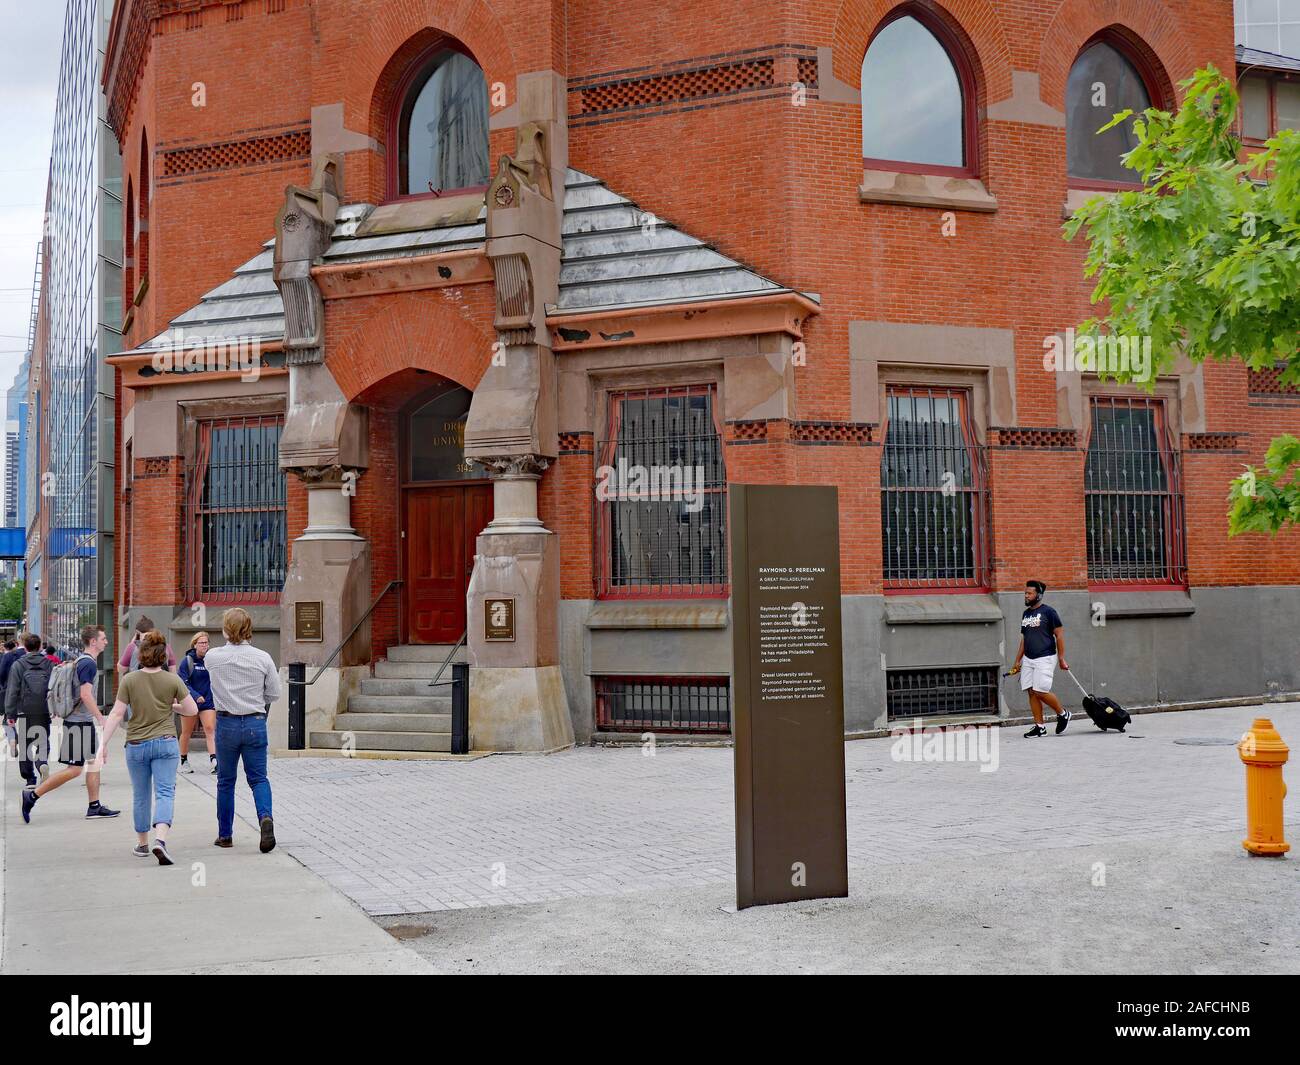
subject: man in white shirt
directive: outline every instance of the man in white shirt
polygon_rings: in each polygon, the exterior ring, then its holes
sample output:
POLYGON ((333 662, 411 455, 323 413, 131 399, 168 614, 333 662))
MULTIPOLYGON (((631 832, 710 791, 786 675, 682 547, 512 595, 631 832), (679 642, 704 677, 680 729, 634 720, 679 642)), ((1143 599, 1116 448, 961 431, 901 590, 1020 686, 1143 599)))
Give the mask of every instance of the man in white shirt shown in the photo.
POLYGON ((205 662, 211 681, 214 708, 217 712, 216 742, 217 754, 217 802, 218 836, 213 845, 225 848, 233 847, 234 789, 241 757, 247 782, 252 791, 260 828, 260 849, 264 854, 275 847, 271 789, 267 774, 268 746, 266 720, 270 705, 281 696, 279 673, 270 655, 252 645, 252 620, 245 610, 233 607, 223 614, 223 630, 228 643, 207 652, 205 662))

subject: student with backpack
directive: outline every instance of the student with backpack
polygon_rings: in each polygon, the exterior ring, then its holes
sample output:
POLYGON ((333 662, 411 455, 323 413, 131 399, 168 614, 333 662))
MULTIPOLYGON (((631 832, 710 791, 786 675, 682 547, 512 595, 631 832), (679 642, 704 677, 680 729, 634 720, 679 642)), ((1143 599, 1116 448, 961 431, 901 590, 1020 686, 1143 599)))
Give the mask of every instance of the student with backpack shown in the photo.
MULTIPOLYGON (((103 628, 87 625, 81 632, 82 652, 74 661, 60 664, 45 676, 48 699, 47 723, 51 714, 63 720, 63 739, 60 761, 66 768, 53 774, 39 786, 25 788, 22 797, 22 817, 29 824, 32 811, 39 798, 81 775, 90 761, 91 767, 85 778, 89 801, 86 819, 118 817, 120 811, 103 806, 99 799, 101 769, 105 759, 99 750, 98 730, 106 722, 95 697, 96 661, 107 645, 107 638, 103 628)), ((24 657, 14 668, 14 674, 27 663, 27 670, 37 670, 36 659, 43 660, 48 671, 51 663, 37 650, 24 657)), ((39 637, 34 637, 36 644, 39 648, 39 637)))
POLYGON ((50 733, 50 721, 46 696, 51 668, 41 651, 42 642, 39 635, 29 633, 23 639, 24 652, 11 668, 7 678, 5 693, 5 715, 15 720, 16 737, 19 748, 19 771, 28 786, 37 785, 37 772, 47 765, 50 733))
MULTIPOLYGON (((200 630, 191 639, 189 648, 181 662, 178 672, 179 677, 195 700, 198 710, 198 721, 202 723, 205 742, 208 750, 211 775, 217 775, 216 734, 216 713, 213 703, 210 678, 204 660, 210 645, 209 634, 200 630)), ((182 717, 180 721, 180 772, 192 773, 193 769, 188 765, 188 756, 196 718, 182 717)))

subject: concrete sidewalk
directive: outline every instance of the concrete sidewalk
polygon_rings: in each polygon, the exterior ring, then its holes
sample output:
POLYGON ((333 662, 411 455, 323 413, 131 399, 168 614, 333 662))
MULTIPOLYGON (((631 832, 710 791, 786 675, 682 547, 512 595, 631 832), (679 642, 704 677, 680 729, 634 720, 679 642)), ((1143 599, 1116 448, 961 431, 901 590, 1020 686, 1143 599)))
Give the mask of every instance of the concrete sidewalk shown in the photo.
POLYGON ((176 864, 167 868, 132 855, 131 791, 121 740, 115 738, 105 774, 103 800, 123 812, 117 819, 87 822, 85 789, 80 780, 42 798, 29 825, 22 822, 17 764, 6 758, 0 768, 5 793, 0 821, 0 920, 3 924, 0 970, 4 974, 236 973, 315 974, 430 973, 433 966, 379 929, 361 910, 282 850, 260 854, 256 828, 238 819, 233 850, 212 847, 216 832, 214 799, 183 775, 178 778, 174 827, 168 842, 176 864))

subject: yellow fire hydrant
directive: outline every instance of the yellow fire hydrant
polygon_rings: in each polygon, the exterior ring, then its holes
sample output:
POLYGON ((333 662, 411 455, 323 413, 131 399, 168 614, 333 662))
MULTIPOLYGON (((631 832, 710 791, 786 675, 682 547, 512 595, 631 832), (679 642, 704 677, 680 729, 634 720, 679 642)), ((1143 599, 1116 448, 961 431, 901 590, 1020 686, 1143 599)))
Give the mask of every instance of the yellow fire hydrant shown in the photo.
POLYGON ((1247 789, 1247 836, 1242 845, 1252 855, 1281 856, 1291 848, 1284 839, 1283 805, 1286 789, 1281 767, 1289 758, 1289 749, 1268 718, 1257 718, 1236 746, 1246 767, 1247 789))

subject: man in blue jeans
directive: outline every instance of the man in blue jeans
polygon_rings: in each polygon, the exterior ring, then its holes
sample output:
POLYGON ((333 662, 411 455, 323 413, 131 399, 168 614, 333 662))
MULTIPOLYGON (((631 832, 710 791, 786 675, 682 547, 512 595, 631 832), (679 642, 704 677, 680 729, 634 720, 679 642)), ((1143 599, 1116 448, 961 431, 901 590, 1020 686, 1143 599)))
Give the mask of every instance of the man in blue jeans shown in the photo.
POLYGON ((205 657, 217 716, 216 738, 217 756, 217 802, 218 836, 213 845, 225 848, 233 847, 234 789, 241 757, 247 782, 252 791, 260 828, 260 849, 264 854, 275 847, 271 789, 267 775, 268 747, 266 721, 269 705, 279 699, 281 691, 278 671, 270 655, 252 645, 252 618, 242 609, 232 608, 223 615, 223 630, 228 643, 209 651, 205 657))

